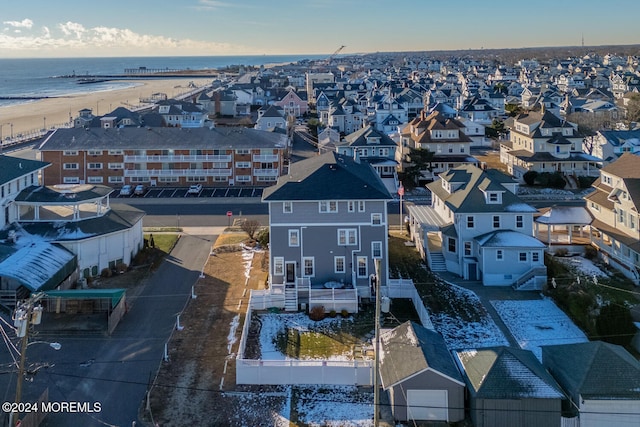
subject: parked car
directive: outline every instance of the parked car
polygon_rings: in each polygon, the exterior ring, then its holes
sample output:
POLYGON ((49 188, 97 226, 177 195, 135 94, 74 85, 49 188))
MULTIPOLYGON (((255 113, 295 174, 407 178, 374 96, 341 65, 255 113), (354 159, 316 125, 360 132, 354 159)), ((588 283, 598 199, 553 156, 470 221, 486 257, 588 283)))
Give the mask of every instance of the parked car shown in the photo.
POLYGON ((202 185, 200 184, 196 184, 190 186, 187 192, 187 194, 200 194, 200 193, 202 190, 202 185))
POLYGON ((129 196, 131 195, 133 190, 131 185, 124 185, 121 189, 119 194, 121 195, 119 196, 129 196))
POLYGON ((140 184, 136 186, 134 191, 134 195, 138 196, 142 196, 146 193, 147 189, 145 186, 140 184))

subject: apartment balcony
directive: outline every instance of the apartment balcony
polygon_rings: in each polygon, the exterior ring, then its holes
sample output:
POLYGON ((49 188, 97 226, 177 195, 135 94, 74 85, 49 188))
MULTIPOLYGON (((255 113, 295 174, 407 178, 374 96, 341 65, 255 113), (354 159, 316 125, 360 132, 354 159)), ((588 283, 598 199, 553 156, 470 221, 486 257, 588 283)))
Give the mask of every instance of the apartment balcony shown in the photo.
POLYGON ((278 162, 279 160, 279 155, 275 154, 269 154, 267 155, 253 155, 252 157, 252 161, 255 162, 278 162))
POLYGON ((254 169, 253 172, 253 176, 275 176, 275 177, 279 176, 278 171, 279 173, 278 169, 254 169))
POLYGON ((145 169, 143 170, 125 170, 125 177, 182 177, 221 176, 232 176, 232 172, 231 169, 156 169, 145 169))
POLYGON ((198 162, 232 162, 232 155, 124 155, 124 162, 133 163, 163 163, 198 162))

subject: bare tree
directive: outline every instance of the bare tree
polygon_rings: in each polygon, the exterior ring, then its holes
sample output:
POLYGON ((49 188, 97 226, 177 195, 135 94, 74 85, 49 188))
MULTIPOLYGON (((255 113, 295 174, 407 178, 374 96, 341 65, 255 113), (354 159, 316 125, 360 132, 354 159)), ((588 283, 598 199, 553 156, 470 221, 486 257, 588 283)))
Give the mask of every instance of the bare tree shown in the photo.
POLYGON ((250 239, 254 240, 256 232, 260 229, 261 225, 259 221, 255 220, 250 220, 246 219, 248 220, 243 221, 241 227, 242 231, 246 232, 248 235, 250 239))

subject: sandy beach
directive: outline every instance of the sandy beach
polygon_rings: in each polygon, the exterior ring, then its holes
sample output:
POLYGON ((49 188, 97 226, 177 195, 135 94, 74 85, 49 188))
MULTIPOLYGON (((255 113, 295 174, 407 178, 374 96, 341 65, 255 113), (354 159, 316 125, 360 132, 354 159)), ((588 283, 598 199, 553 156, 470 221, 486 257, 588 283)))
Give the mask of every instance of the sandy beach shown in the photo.
POLYGON ((141 98, 146 98, 156 93, 165 93, 170 99, 194 89, 188 87, 191 81, 199 87, 211 84, 212 78, 179 78, 177 79, 156 79, 128 81, 137 86, 133 87, 104 91, 92 91, 90 85, 87 85, 87 93, 64 97, 43 99, 14 106, 0 107, 0 132, 3 139, 11 135, 28 134, 40 129, 63 125, 78 115, 78 111, 85 108, 91 109, 95 115, 104 115, 121 106, 132 109, 139 105, 141 98))

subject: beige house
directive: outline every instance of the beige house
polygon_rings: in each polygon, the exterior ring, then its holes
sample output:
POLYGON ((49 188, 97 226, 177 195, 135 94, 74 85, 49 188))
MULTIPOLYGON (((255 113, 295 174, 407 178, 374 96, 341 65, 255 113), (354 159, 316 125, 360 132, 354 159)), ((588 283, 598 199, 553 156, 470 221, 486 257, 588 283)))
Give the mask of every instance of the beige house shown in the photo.
POLYGON ((599 178, 592 184, 596 191, 585 197, 587 207, 595 219, 591 225, 592 244, 598 248, 604 261, 614 266, 638 284, 640 283, 640 237, 638 211, 640 207, 640 157, 630 153, 625 153, 617 160, 601 169, 599 178))
POLYGON ((583 136, 578 133, 577 125, 559 118, 544 108, 540 111, 531 111, 519 115, 514 118, 510 133, 509 141, 502 142, 500 149, 500 159, 507 167, 508 173, 521 180, 526 172, 531 171, 554 173, 559 172, 566 176, 597 176, 601 160, 595 157, 581 152, 583 136))

